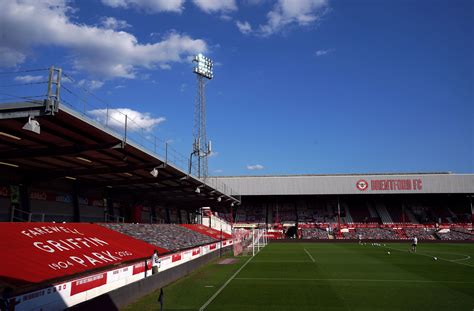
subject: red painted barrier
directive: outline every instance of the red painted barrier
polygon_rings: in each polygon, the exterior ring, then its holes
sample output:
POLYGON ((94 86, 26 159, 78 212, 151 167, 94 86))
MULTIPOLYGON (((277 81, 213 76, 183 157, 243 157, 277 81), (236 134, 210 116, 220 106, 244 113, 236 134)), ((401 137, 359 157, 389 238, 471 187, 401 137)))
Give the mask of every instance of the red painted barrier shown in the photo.
POLYGON ((71 296, 80 293, 97 287, 103 285, 107 283, 107 273, 101 273, 94 275, 90 276, 77 280, 73 281, 71 284, 71 296))
POLYGON ((178 254, 173 254, 172 257, 172 262, 175 262, 181 260, 182 256, 181 257, 181 253, 176 253, 178 254))
POLYGON ((0 247, 1 251, 0 262, 0 279, 17 286, 43 282, 53 279, 84 272, 92 269, 115 265, 115 264, 150 256, 156 248, 160 253, 168 251, 95 224, 77 223, 60 224, 50 223, 0 223, 0 247))

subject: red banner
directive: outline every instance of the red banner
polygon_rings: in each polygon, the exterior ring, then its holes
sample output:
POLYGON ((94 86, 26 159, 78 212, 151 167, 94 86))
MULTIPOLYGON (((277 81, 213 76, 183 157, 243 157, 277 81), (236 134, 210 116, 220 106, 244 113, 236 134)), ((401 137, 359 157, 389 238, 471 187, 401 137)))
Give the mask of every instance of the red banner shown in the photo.
POLYGON ((161 253, 168 252, 166 250, 108 229, 99 225, 82 223, 59 224, 51 223, 0 223, 0 248, 2 252, 0 259, 0 279, 19 285, 44 282, 48 280, 84 272, 92 269, 114 265, 123 262, 151 256, 155 248, 161 253))
POLYGON ((94 288, 99 286, 104 285, 107 283, 107 273, 101 273, 96 275, 88 276, 88 277, 73 281, 71 284, 71 296, 80 293, 94 288))
POLYGON ((181 253, 176 253, 178 254, 173 254, 172 257, 172 262, 175 262, 181 260, 182 256, 181 257, 181 253))

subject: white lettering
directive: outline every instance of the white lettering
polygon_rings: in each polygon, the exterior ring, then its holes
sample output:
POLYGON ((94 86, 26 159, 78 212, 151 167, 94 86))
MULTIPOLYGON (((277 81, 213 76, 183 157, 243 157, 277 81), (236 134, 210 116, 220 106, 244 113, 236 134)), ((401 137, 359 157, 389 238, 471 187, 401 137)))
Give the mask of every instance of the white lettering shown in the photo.
POLYGON ((32 237, 31 233, 28 232, 24 230, 22 231, 21 232, 21 233, 31 238, 33 238, 33 235, 32 237))
POLYGON ((84 261, 84 260, 81 259, 81 258, 74 256, 70 256, 69 258, 79 264, 85 267, 87 267, 87 266, 84 261))
POLYGON ((48 245, 44 245, 44 243, 40 242, 34 242, 33 245, 39 249, 44 251, 47 252, 51 253, 55 252, 55 250, 49 246, 48 245))
POLYGON ((46 241, 46 242, 55 247, 56 247, 57 250, 61 251, 65 250, 66 251, 70 250, 69 249, 61 245, 61 243, 59 243, 53 240, 50 240, 46 241))
POLYGON ((96 264, 96 262, 100 264, 102 263, 102 262, 86 255, 83 256, 91 263, 91 264, 95 266, 96 264))

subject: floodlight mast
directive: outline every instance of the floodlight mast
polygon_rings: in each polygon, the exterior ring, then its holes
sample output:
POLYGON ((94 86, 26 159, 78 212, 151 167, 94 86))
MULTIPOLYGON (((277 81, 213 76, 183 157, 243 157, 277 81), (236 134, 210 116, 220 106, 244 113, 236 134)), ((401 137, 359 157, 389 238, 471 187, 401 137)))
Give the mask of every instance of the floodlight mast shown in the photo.
POLYGON ((213 61, 199 53, 192 59, 196 64, 193 70, 197 78, 197 91, 195 103, 194 114, 193 143, 193 150, 190 156, 189 165, 189 173, 191 174, 193 159, 193 154, 197 162, 197 177, 205 179, 208 175, 208 157, 211 152, 211 142, 207 140, 206 131, 206 105, 205 88, 206 80, 211 80, 213 77, 213 61))

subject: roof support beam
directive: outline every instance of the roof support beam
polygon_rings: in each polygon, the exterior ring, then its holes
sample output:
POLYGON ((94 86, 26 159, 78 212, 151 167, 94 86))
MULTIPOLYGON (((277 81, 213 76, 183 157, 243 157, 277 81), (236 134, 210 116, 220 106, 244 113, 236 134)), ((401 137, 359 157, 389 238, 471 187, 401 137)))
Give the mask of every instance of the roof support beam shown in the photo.
POLYGON ((31 149, 26 152, 22 149, 15 150, 3 152, 0 157, 0 160, 17 159, 24 159, 42 157, 61 156, 65 156, 79 154, 83 152, 90 151, 94 151, 106 149, 114 149, 123 148, 122 142, 114 142, 112 143, 88 144, 77 144, 69 146, 64 147, 46 148, 41 148, 31 149))

